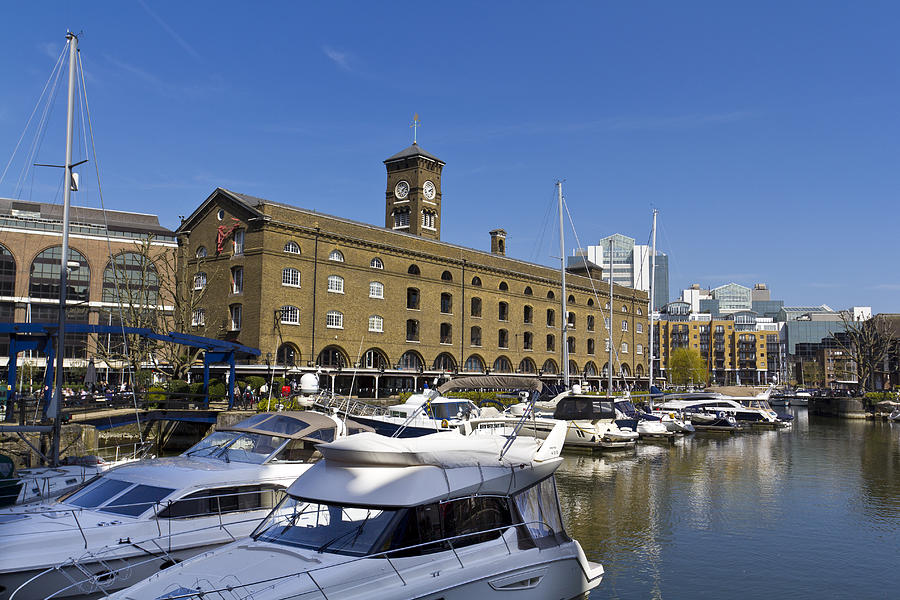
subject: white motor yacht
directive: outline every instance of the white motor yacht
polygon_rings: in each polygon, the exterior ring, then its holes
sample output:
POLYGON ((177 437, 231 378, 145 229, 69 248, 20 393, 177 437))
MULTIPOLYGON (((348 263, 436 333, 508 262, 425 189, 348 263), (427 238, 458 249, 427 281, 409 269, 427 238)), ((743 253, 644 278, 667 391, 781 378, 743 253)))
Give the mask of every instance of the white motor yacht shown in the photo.
POLYGON ((660 416, 648 414, 641 411, 632 403, 630 397, 626 395, 625 399, 617 399, 614 403, 617 414, 617 423, 622 427, 633 428, 639 435, 641 439, 658 440, 670 440, 676 435, 676 431, 664 424, 660 416))
POLYGON ((106 471, 57 503, 0 511, 0 599, 29 600, 48 597, 59 598, 105 593, 125 587, 165 567, 206 550, 246 536, 282 497, 285 489, 319 457, 314 445, 362 428, 334 417, 312 412, 259 413, 235 425, 214 432, 180 456, 140 461, 106 471))
POLYGON ((769 405, 766 399, 760 396, 739 399, 718 395, 711 395, 698 394, 676 399, 671 399, 654 406, 654 412, 665 413, 671 412, 687 415, 697 414, 715 416, 720 419, 732 416, 738 424, 757 424, 778 427, 788 426, 789 422, 783 421, 779 416, 769 405))
POLYGON ((455 429, 466 419, 479 414, 479 408, 469 400, 436 396, 426 390, 424 394, 413 394, 402 404, 389 406, 383 414, 364 414, 351 411, 349 416, 355 421, 373 428, 375 432, 390 436, 405 437, 415 437, 441 431, 449 431, 455 429))
POLYGON ((404 600, 413 598, 432 599, 514 598, 536 600, 582 598, 602 581, 603 567, 587 560, 579 544, 565 533, 553 475, 558 465, 566 425, 561 422, 546 440, 524 437, 507 438, 480 429, 467 436, 455 431, 402 439, 366 433, 319 446, 324 458, 292 484, 285 498, 250 537, 180 563, 112 596, 116 600, 239 598, 270 600, 304 598, 404 600))

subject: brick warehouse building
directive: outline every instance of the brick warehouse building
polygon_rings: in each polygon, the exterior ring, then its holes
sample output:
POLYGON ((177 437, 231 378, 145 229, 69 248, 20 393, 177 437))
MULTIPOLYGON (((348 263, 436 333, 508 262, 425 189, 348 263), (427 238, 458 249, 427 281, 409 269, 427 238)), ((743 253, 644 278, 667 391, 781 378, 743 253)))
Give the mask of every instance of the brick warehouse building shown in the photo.
MULTIPOLYGON (((491 230, 491 253, 440 242, 442 162, 415 144, 384 161, 387 172, 385 227, 379 227, 217 188, 182 224, 176 233, 185 261, 180 271, 186 283, 202 294, 192 313, 192 333, 232 340, 261 349, 263 359, 277 374, 321 370, 335 390, 367 396, 383 396, 405 389, 419 389, 436 376, 458 373, 519 373, 559 379, 562 329, 559 270, 506 257, 505 230, 491 230)), ((615 386, 646 384, 647 293, 619 286, 614 287, 611 336, 606 327, 608 287, 599 280, 599 267, 592 267, 593 287, 583 265, 567 274, 570 373, 598 388, 605 383, 608 339, 613 339, 615 386)))
MULTIPOLYGON (((153 255, 177 248, 174 233, 161 226, 155 215, 71 206, 70 216, 69 267, 67 298, 67 318, 72 323, 115 324, 119 323, 119 306, 116 300, 116 277, 132 277, 134 268, 141 263, 142 242, 149 240, 149 250, 153 255), (119 270, 114 269, 111 255, 116 257, 119 270)), ((63 209, 62 205, 0 198, 0 322, 56 323, 58 319, 59 287, 63 209)), ((86 366, 87 359, 97 355, 98 345, 110 341, 86 334, 66 334, 66 368, 86 366)), ((44 355, 27 353, 19 356, 20 365, 42 370, 45 363, 44 355)), ((8 336, 0 336, 0 367, 5 370, 9 348, 8 336)), ((111 370, 101 372, 101 378, 117 380, 116 365, 110 365, 111 370)), ((106 369, 107 365, 98 362, 98 368, 106 369)))

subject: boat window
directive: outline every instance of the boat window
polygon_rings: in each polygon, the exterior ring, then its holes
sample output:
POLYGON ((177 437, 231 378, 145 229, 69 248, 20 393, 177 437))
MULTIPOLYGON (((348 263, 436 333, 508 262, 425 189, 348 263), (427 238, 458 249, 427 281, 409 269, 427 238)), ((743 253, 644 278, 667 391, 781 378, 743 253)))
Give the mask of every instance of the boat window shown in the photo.
POLYGON ((554 543, 567 537, 565 533, 559 508, 557 492, 554 479, 551 477, 512 497, 527 530, 539 547, 543 547, 549 538, 555 538, 554 543))
POLYGON ((159 518, 180 519, 272 508, 283 498, 283 489, 279 487, 255 485, 208 489, 195 492, 167 505, 159 514, 159 518))
POLYGON ((419 556, 445 550, 450 547, 446 540, 450 539, 454 548, 476 544, 498 538, 503 532, 500 528, 514 524, 507 497, 477 496, 411 508, 402 515, 383 549, 391 552, 391 557, 419 556))
MULTIPOLYGON (((314 444, 300 439, 296 439, 290 441, 272 460, 275 462, 289 462, 308 463, 313 462, 322 456, 315 448, 314 444)), ((332 433, 331 440, 326 441, 333 441, 333 430, 326 430, 332 433)))
POLYGON ((575 397, 571 398, 564 398, 559 401, 555 408, 553 418, 563 420, 583 420, 606 419, 615 419, 615 413, 612 401, 601 401, 595 398, 589 397, 575 397))
POLYGON ((274 452, 287 441, 284 437, 262 434, 243 434, 216 455, 226 460, 256 464, 261 464, 274 452))
POLYGON ((66 503, 85 508, 95 508, 106 502, 132 485, 132 482, 125 481, 107 478, 99 478, 69 498, 66 503))
POLYGON ((256 540, 347 555, 364 556, 372 552, 377 541, 382 538, 398 511, 372 508, 358 508, 324 504, 310 503, 288 496, 282 502, 257 529, 253 536, 256 540))
POLYGON ((250 417, 244 420, 239 422, 235 427, 242 428, 251 428, 255 427, 259 424, 267 419, 271 418, 273 415, 270 413, 261 413, 250 417))
POLYGON ((174 489, 148 485, 137 485, 116 498, 109 504, 98 509, 103 512, 130 516, 137 516, 141 514, 174 491, 174 489))
POLYGON ((323 428, 315 430, 309 433, 307 437, 320 440, 327 442, 334 441, 335 437, 335 428, 323 428))
POLYGON ((265 429, 274 433, 280 433, 288 435, 292 435, 297 432, 309 427, 308 423, 298 419, 281 415, 276 415, 266 422, 265 429))
POLYGON ((458 402, 452 402, 430 403, 430 409, 434 419, 454 419, 463 416, 467 413, 471 413, 473 406, 469 401, 462 401, 458 402))

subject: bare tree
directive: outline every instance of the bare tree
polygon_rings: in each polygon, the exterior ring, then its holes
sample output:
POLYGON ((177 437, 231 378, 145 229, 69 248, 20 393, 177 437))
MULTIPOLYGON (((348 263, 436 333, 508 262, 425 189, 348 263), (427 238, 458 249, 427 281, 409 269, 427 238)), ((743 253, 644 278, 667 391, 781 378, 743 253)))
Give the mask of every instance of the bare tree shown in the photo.
MULTIPOLYGON (((199 280, 201 260, 185 261, 184 247, 159 249, 151 236, 135 243, 134 250, 121 252, 112 259, 104 280, 104 301, 116 303, 116 307, 108 311, 102 324, 119 325, 149 329, 158 334, 165 334, 171 331, 186 333, 204 327, 205 316, 198 307, 206 291, 206 279, 199 280)), ((198 360, 201 349, 156 340, 135 334, 100 334, 96 353, 109 364, 116 362, 127 364, 134 373, 149 364, 176 380, 184 378, 192 364, 198 360)))
POLYGON ((846 336, 835 336, 838 345, 851 356, 855 364, 860 392, 874 389, 874 375, 879 372, 892 346, 895 342, 895 334, 890 322, 882 315, 877 315, 867 320, 854 320, 849 312, 845 311, 841 313, 846 332, 846 336))

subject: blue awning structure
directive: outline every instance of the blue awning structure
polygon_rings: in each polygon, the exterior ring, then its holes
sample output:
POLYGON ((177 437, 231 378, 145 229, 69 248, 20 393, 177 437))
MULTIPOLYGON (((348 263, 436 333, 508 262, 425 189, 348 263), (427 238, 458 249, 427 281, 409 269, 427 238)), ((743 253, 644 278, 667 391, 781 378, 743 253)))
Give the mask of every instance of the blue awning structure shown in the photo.
MULTIPOLYGON (((259 349, 228 341, 175 332, 160 334, 148 328, 142 328, 107 325, 94 325, 79 323, 66 323, 65 333, 94 333, 119 335, 132 334, 164 342, 169 342, 203 350, 204 380, 204 390, 207 406, 209 402, 209 366, 216 364, 229 364, 230 383, 228 387, 229 409, 233 406, 234 397, 233 384, 235 380, 235 360, 237 355, 258 356, 262 353, 259 349)), ((39 352, 47 357, 47 367, 44 380, 44 411, 49 406, 53 388, 56 342, 58 325, 54 323, 0 323, 0 335, 5 334, 9 335, 9 365, 7 378, 9 394, 7 402, 15 401, 16 387, 17 355, 21 352, 30 350, 39 352)))

